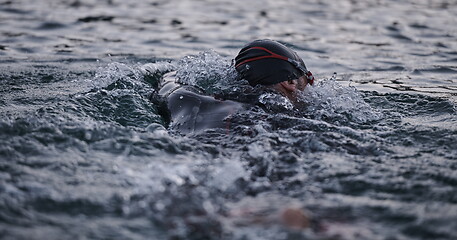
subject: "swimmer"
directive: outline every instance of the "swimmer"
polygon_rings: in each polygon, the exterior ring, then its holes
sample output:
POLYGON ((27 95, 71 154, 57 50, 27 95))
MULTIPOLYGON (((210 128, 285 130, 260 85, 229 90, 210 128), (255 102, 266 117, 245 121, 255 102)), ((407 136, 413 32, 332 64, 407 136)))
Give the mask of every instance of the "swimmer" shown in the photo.
MULTIPOLYGON (((314 77, 307 69, 303 61, 295 52, 278 42, 271 40, 256 40, 243 47, 235 58, 235 68, 241 78, 247 80, 251 86, 259 86, 282 95, 291 101, 294 105, 298 105, 298 95, 300 91, 303 91, 308 84, 312 85, 314 81, 314 77)), ((194 86, 180 84, 176 82, 175 73, 171 73, 164 76, 158 95, 167 100, 167 105, 171 121, 171 128, 185 134, 199 132, 211 128, 223 128, 230 129, 230 121, 226 120, 233 114, 243 109, 247 109, 253 102, 244 102, 229 100, 218 97, 208 96, 200 89, 194 86)), ((239 100, 242 98, 237 97, 234 99, 239 100)))

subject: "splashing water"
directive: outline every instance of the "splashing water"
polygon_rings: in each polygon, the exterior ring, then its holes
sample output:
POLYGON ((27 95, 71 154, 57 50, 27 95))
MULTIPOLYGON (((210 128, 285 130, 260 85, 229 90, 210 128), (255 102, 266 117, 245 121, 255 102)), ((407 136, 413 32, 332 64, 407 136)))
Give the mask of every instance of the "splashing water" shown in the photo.
POLYGON ((381 113, 372 108, 369 104, 364 101, 361 93, 354 87, 345 87, 336 81, 336 72, 331 78, 318 81, 315 85, 307 87, 299 96, 299 101, 304 103, 307 105, 306 112, 308 114, 313 118, 321 120, 330 120, 335 123, 347 121, 355 122, 360 124, 380 120, 383 116, 381 113))
POLYGON ((139 70, 125 64, 121 63, 113 62, 104 67, 99 68, 96 73, 95 77, 91 81, 92 87, 95 89, 100 89, 105 88, 109 86, 114 83, 114 84, 126 78, 133 79, 140 79, 141 73, 139 70))
POLYGON ((145 75, 151 75, 159 73, 164 73, 176 70, 177 68, 177 64, 174 60, 173 62, 159 61, 161 62, 149 63, 145 64, 140 67, 140 71, 145 75))
POLYGON ((206 51, 192 56, 187 56, 183 58, 177 63, 178 67, 176 76, 178 81, 183 84, 195 86, 205 91, 206 93, 211 94, 218 90, 226 87, 226 86, 235 82, 237 78, 237 74, 229 60, 222 57, 214 51, 206 51))
POLYGON ((273 111, 290 110, 294 109, 294 106, 290 100, 283 96, 275 93, 265 93, 259 96, 259 103, 263 104, 267 109, 273 111))

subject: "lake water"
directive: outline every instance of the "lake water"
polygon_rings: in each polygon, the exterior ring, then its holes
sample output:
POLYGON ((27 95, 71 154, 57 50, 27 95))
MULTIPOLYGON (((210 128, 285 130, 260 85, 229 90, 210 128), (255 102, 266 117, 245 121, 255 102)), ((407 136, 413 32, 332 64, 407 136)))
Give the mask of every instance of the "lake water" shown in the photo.
POLYGON ((153 0, 149 1, 119 0, 0 0, 0 239, 387 239, 457 239, 457 2, 452 0, 389 0, 229 1, 153 0), (210 129, 198 133, 183 135, 169 127, 156 106, 147 99, 164 72, 177 69, 181 77, 198 86, 198 79, 210 79, 212 85, 199 86, 209 90, 231 92, 223 83, 232 76, 231 61, 244 44, 259 38, 268 38, 280 41, 297 51, 318 80, 315 86, 309 87, 301 96, 308 106, 298 111, 275 111, 279 106, 265 95, 265 102, 271 104, 271 109, 254 109, 234 115, 230 129, 210 129), (283 214, 288 210, 307 217, 306 223, 296 229, 284 223, 283 214))

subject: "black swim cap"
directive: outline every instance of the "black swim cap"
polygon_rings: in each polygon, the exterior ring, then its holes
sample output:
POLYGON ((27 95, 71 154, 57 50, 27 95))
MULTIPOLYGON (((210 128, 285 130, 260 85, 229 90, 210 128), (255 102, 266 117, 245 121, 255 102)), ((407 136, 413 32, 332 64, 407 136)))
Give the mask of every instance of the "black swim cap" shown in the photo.
POLYGON ((265 85, 270 85, 290 80, 293 80, 305 75, 308 77, 308 81, 311 85, 314 79, 311 74, 307 69, 302 59, 297 54, 297 53, 280 43, 272 40, 264 39, 266 40, 256 40, 243 47, 235 59, 235 68, 242 78, 247 80, 253 87, 258 84, 265 85))

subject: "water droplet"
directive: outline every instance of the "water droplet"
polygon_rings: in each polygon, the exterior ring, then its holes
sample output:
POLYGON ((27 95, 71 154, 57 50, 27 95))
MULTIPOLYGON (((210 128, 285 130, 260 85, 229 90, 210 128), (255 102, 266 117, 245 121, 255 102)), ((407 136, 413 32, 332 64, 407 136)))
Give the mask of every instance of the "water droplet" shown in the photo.
POLYGON ((180 96, 179 99, 183 99, 183 96, 180 96))
POLYGON ((91 141, 92 136, 93 135, 89 132, 85 132, 84 135, 85 139, 89 141, 90 139, 91 141))

